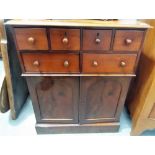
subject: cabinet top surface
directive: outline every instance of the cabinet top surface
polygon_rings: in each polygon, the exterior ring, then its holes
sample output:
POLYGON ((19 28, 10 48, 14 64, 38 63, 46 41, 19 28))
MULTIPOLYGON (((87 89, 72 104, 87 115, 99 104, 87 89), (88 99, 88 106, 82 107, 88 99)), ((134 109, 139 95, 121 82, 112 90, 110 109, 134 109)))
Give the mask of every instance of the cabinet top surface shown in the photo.
POLYGON ((139 21, 133 20, 118 20, 112 21, 94 20, 83 20, 85 19, 77 20, 72 20, 74 19, 66 20, 26 20, 20 19, 22 20, 17 19, 19 20, 10 20, 5 23, 7 25, 11 25, 24 26, 22 25, 29 26, 60 26, 64 26, 81 27, 106 27, 113 28, 111 27, 120 28, 151 28, 151 26, 145 23, 139 21))

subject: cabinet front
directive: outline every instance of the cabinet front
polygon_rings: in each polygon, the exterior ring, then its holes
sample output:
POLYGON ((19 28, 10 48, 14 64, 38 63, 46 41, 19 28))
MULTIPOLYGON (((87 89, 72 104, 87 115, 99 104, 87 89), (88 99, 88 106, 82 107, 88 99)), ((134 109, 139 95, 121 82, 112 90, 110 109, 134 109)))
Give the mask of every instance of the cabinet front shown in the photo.
POLYGON ((80 105, 80 123, 91 123, 111 121, 115 121, 118 117, 117 113, 121 107, 122 103, 124 101, 126 94, 126 89, 128 88, 129 80, 128 78, 116 77, 82 77, 81 80, 81 89, 80 94, 81 98, 80 105))
MULTIPOLYGON (((139 29, 132 27, 127 28, 127 27, 115 25, 100 24, 101 20, 97 22, 97 25, 90 22, 84 24, 80 21, 75 27, 74 20, 65 25, 58 23, 54 25, 53 20, 46 23, 52 22, 50 26, 45 24, 41 25, 15 25, 11 28, 14 35, 14 42, 22 70, 22 75, 26 77, 27 82, 34 109, 37 122, 36 127, 38 133, 78 132, 84 132, 117 131, 119 126, 119 120, 121 112, 123 108, 131 79, 135 74, 145 33, 144 29, 139 29)), ((150 118, 155 118, 155 107, 150 114, 150 118)))
POLYGON ((74 77, 27 77, 27 80, 31 96, 34 103, 36 107, 39 107, 39 111, 38 116, 39 120, 38 121, 58 123, 77 123, 78 119, 78 105, 77 107, 79 96, 79 82, 78 78, 74 77))

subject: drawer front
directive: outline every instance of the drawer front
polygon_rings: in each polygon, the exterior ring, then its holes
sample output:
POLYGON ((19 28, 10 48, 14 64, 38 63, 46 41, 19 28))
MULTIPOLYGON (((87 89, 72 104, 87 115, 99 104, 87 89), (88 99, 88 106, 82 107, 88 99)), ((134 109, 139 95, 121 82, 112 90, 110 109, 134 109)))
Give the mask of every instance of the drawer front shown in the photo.
POLYGON ((112 30, 83 30, 83 50, 109 50, 110 48, 111 38, 112 34, 112 30))
POLYGON ((15 31, 16 45, 17 50, 48 50, 48 44, 46 30, 45 28, 15 28, 14 31, 15 31))
POLYGON ((35 54, 29 53, 23 53, 25 54, 21 54, 22 60, 23 60, 23 64, 25 69, 25 72, 33 73, 75 73, 79 72, 79 55, 77 54, 49 54, 45 53, 43 54, 39 53, 35 54))
POLYGON ((50 29, 50 34, 51 46, 52 50, 78 50, 76 51, 80 50, 80 30, 78 29, 67 29, 57 28, 54 28, 50 29))
POLYGON ((120 73, 124 74, 128 73, 132 73, 134 72, 134 68, 137 54, 136 56, 136 54, 102 54, 83 54, 83 64, 82 69, 83 73, 120 73))
POLYGON ((144 32, 143 31, 133 30, 117 30, 115 36, 113 48, 114 51, 138 51, 141 45, 143 37, 144 32))

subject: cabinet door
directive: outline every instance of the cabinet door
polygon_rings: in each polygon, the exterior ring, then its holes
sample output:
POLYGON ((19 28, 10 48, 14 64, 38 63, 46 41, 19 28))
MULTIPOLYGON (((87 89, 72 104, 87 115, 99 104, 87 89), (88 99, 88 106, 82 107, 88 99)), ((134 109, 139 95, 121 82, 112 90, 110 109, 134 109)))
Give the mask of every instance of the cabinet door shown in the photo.
POLYGON ((91 123, 111 121, 117 121, 120 115, 120 111, 122 110, 124 103, 126 95, 130 81, 130 78, 124 77, 125 78, 119 77, 82 77, 80 87, 81 85, 80 97, 81 95, 80 108, 79 106, 80 112, 79 116, 80 118, 80 123, 91 123))
POLYGON ((27 80, 32 100, 37 120, 37 122, 44 122, 63 123, 77 123, 78 121, 78 115, 79 85, 79 78, 75 77, 27 77, 27 80))

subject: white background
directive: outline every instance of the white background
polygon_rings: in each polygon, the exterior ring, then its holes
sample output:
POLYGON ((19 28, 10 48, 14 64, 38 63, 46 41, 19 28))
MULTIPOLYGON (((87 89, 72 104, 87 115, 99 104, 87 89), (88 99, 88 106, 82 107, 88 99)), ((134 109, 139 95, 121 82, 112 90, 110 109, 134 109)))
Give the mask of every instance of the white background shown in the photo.
MULTIPOLYGON (((155 9, 154 0, 92 0, 53 0, 13 0, 0 0, 0 18, 11 19, 19 18, 20 19, 60 19, 144 19, 155 18, 155 9)), ((48 136, 20 137, 0 137, 0 155, 19 155, 40 155, 38 154, 47 155, 87 155, 113 155, 120 154, 127 155, 125 154, 136 155, 148 155, 155 154, 154 148, 155 148, 155 137, 111 137, 95 136, 90 134, 84 139, 77 135, 71 136, 66 134, 66 135, 62 137, 52 136, 46 135, 48 136), (66 141, 66 143, 63 142, 66 141)))

